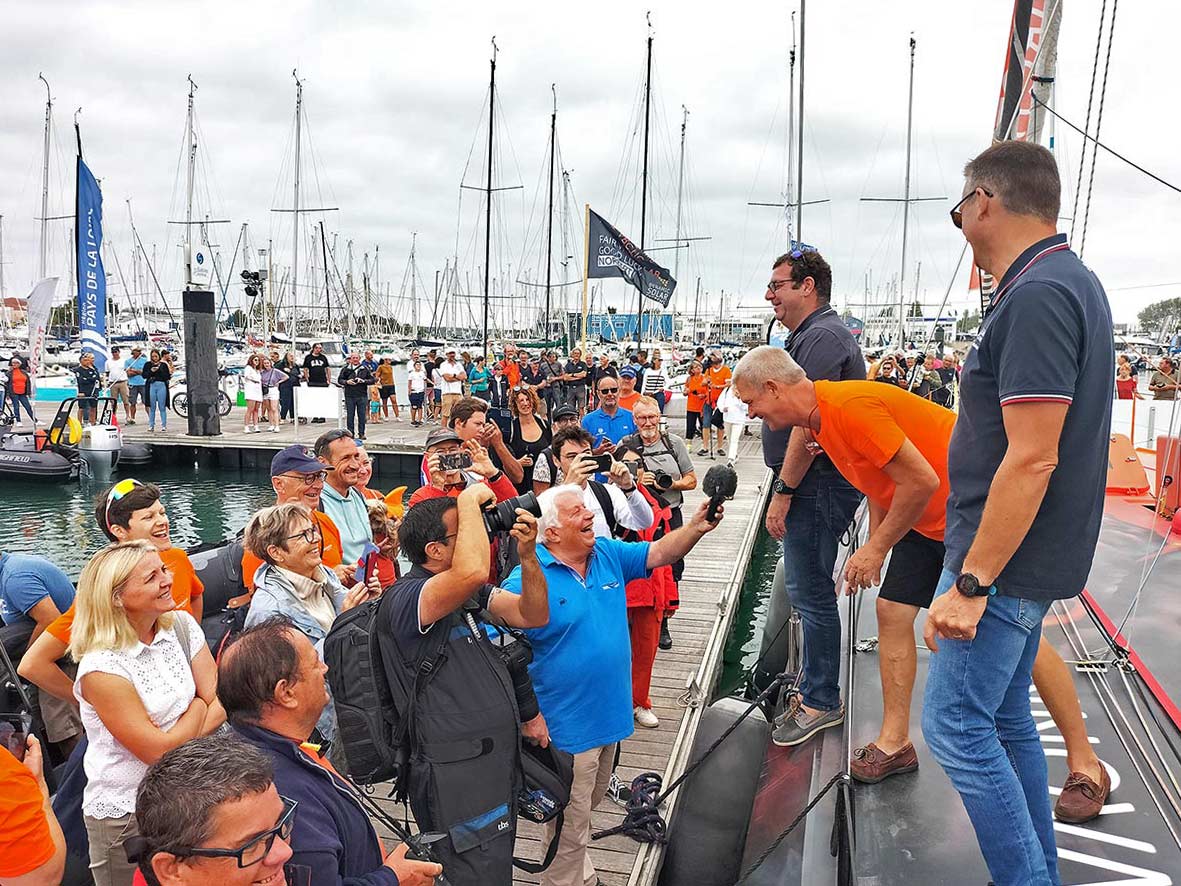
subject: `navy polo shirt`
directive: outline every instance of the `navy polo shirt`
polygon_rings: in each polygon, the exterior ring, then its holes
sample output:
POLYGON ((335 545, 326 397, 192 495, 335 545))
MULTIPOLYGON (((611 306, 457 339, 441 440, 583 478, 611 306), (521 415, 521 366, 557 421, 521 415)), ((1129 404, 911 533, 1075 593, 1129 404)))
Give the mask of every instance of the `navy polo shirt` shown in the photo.
MULTIPOLYGON (((866 380, 865 362, 855 338, 831 305, 825 305, 806 317, 789 337, 786 349, 812 381, 866 380)), ((773 431, 765 423, 762 430, 762 441, 765 465, 775 470, 782 465, 791 427, 773 431)))
POLYGON ((609 416, 601 409, 597 409, 584 416, 580 425, 595 438, 593 445, 597 446, 607 439, 615 445, 626 436, 636 433, 636 428, 632 414, 629 410, 620 407, 614 416, 609 416))
POLYGON ((1033 524, 995 583, 1000 594, 1039 600, 1065 599, 1081 593, 1090 570, 1102 519, 1108 458, 1114 363, 1111 311, 1104 289, 1095 276, 1068 247, 1066 235, 1060 234, 1033 244, 1015 260, 1000 282, 997 297, 964 361, 960 385, 960 413, 948 448, 950 495, 948 500, 945 567, 957 573, 975 537, 993 477, 1006 452, 1007 442, 1002 415, 1004 406, 1024 402, 1050 401, 1069 404, 1058 448, 1058 463, 1033 524))

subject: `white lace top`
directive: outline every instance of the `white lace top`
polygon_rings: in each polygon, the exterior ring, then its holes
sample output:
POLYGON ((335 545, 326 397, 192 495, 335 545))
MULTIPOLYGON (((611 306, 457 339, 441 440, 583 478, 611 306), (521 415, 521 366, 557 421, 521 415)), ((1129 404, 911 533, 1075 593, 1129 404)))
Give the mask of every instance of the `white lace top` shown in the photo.
POLYGON ((73 692, 80 703, 82 720, 88 740, 84 763, 87 780, 83 800, 83 814, 96 819, 117 818, 134 812, 136 791, 149 766, 116 740, 90 704, 81 695, 81 680, 87 673, 98 672, 110 674, 126 679, 134 686, 152 722, 163 731, 168 731, 188 709, 196 694, 192 670, 175 632, 187 630, 191 652, 194 657, 205 644, 204 632, 187 612, 176 611, 173 629, 158 630, 150 646, 138 642, 130 649, 88 652, 79 663, 73 692))

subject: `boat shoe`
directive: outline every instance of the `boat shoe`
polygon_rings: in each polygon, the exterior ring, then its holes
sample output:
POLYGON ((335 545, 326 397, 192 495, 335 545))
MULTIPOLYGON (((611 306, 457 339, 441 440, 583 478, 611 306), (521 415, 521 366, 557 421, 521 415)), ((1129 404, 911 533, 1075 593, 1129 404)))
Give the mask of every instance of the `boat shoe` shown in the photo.
POLYGON ((775 745, 781 747, 791 747, 801 744, 823 729, 843 723, 845 712, 843 704, 836 709, 815 714, 809 714, 802 705, 798 694, 793 694, 789 699, 785 710, 773 722, 772 740, 775 745))
POLYGON ((1054 817, 1061 822, 1080 824, 1091 820, 1098 816, 1108 797, 1111 787, 1110 776, 1105 766, 1101 765, 1101 783, 1097 784, 1088 776, 1080 772, 1070 772, 1054 808, 1054 817))
POLYGON ((914 745, 909 742, 893 754, 887 754, 874 743, 870 742, 863 747, 855 749, 850 764, 850 773, 854 779, 861 783, 876 784, 893 775, 917 771, 919 765, 914 745))

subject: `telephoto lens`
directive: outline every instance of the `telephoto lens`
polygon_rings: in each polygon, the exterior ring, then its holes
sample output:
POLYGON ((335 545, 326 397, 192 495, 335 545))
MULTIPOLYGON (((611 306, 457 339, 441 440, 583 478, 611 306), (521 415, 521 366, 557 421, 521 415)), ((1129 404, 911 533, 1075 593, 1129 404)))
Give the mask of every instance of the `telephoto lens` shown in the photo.
POLYGON ((541 511, 537 496, 531 492, 492 505, 483 511, 483 517, 486 530, 490 536, 502 532, 508 532, 516 522, 516 509, 523 509, 536 517, 540 517, 541 511))

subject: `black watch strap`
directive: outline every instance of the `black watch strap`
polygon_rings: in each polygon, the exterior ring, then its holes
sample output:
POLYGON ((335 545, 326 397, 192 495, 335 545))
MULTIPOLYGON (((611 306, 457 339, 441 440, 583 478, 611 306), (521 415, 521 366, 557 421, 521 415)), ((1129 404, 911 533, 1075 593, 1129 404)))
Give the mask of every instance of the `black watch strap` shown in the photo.
POLYGON ((773 484, 772 489, 775 494, 792 496, 796 494, 797 490, 797 487, 790 486, 781 478, 777 477, 773 484))

